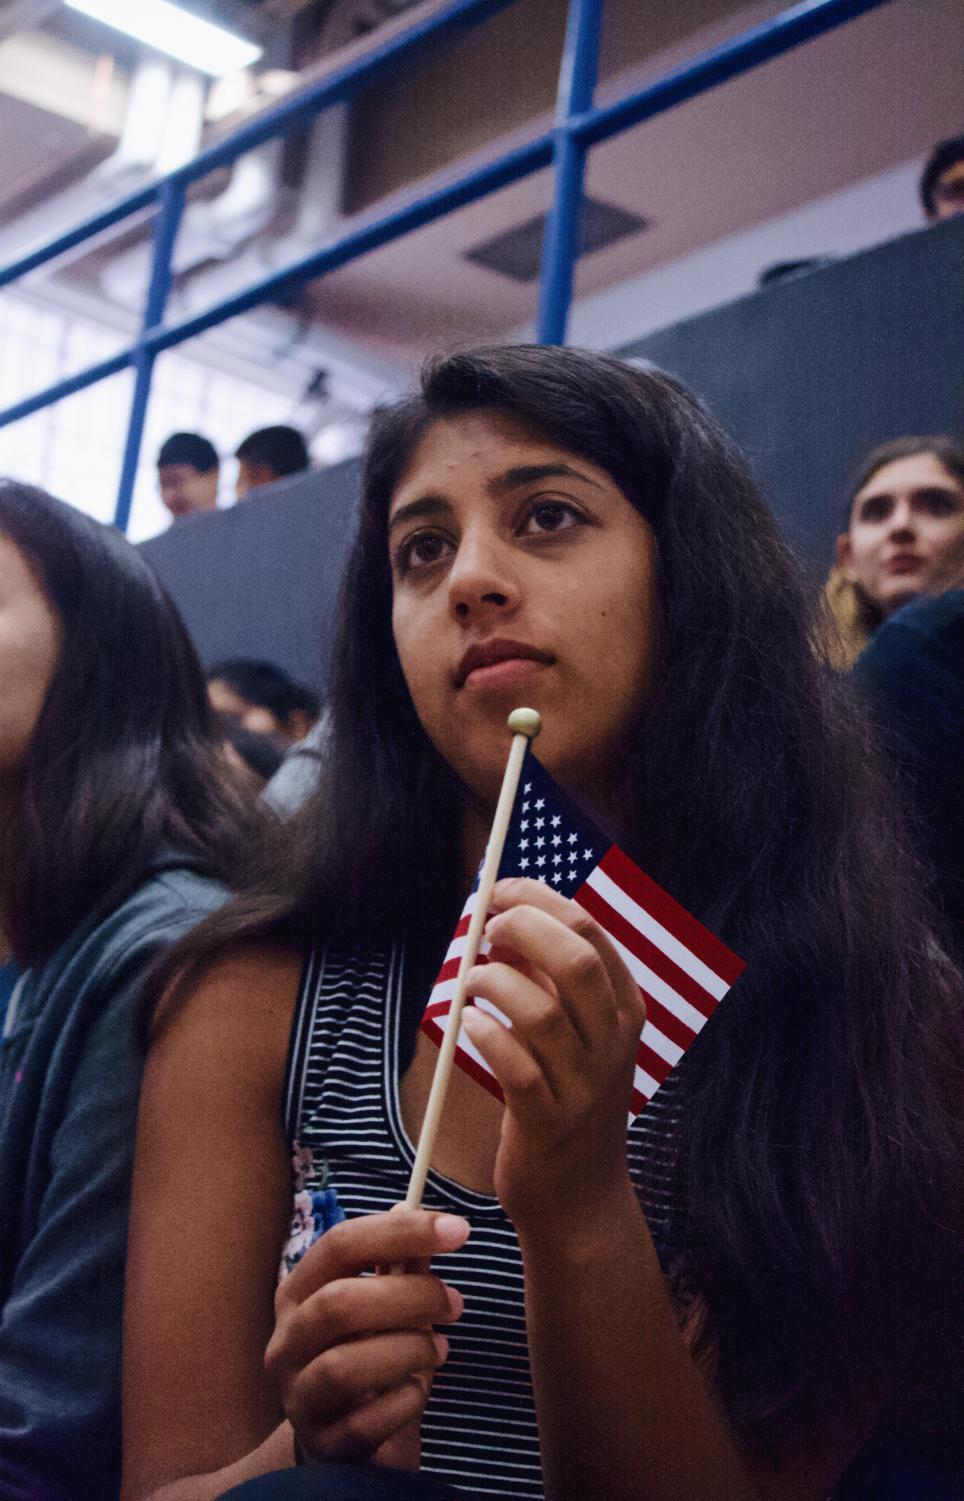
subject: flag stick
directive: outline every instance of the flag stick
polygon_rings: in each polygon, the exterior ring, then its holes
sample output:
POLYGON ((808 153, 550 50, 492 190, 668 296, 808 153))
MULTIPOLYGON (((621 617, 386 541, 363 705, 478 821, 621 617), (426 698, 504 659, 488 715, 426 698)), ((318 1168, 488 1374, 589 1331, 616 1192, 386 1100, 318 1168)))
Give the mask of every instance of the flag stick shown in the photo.
POLYGON ((471 918, 458 973, 455 991, 437 1061, 404 1207, 413 1210, 420 1206, 449 1082, 466 998, 466 976, 476 961, 478 949, 503 851, 527 746, 541 731, 541 719, 536 710, 521 708, 510 713, 507 723, 513 737, 480 878, 476 902, 471 918))

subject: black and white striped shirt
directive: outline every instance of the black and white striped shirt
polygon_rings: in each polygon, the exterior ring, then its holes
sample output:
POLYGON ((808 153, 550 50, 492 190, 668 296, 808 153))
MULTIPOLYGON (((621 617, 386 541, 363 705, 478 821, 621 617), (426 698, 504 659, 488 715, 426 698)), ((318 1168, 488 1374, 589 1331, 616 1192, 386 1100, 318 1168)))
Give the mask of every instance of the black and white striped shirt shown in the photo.
MULTIPOLYGON (((404 1199, 415 1152, 403 1126, 398 1098, 403 959, 400 953, 337 952, 330 948, 311 954, 306 964, 294 1020, 286 1083, 286 1130, 293 1149, 310 1150, 312 1167, 304 1188, 333 1188, 347 1217, 387 1210, 404 1199)), ((423 1200, 425 1207, 460 1214, 472 1224, 470 1240, 458 1253, 434 1259, 433 1270, 465 1295, 465 1310, 457 1325, 445 1331, 450 1339, 449 1359, 437 1373, 422 1425, 422 1468, 477 1496, 540 1498, 542 1494, 537 1425, 528 1358, 520 1252, 513 1227, 496 1199, 430 1172, 423 1200)), ((676 1118, 673 1075, 628 1130, 629 1169, 659 1252, 665 1250, 670 1209, 671 1141, 676 1118)), ((573 1184, 572 1214, 580 1214, 579 1184, 573 1184)))

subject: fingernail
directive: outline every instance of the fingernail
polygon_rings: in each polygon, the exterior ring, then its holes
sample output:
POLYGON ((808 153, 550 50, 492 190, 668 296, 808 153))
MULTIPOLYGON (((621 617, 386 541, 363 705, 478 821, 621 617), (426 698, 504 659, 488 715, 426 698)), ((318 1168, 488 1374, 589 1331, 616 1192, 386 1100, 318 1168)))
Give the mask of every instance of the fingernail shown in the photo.
POLYGON ((454 1321, 460 1317, 464 1309, 464 1297, 456 1288, 446 1285, 446 1293, 450 1312, 454 1321))
POLYGON ((462 1245, 470 1233, 470 1227, 467 1221, 461 1217, 447 1214, 440 1214, 434 1221, 434 1232, 436 1241, 442 1249, 454 1249, 462 1245))
POLYGON ((440 1362, 442 1362, 447 1358, 449 1351, 449 1341, 445 1336, 433 1332, 432 1339, 436 1349, 440 1362))

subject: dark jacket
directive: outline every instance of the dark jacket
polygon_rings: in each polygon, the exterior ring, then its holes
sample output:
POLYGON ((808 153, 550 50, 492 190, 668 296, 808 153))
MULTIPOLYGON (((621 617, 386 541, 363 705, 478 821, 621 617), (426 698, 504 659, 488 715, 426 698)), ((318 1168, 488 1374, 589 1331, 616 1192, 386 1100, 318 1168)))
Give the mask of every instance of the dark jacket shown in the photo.
POLYGON ((109 1501, 120 1489, 120 1353, 124 1263, 137 1106, 143 1059, 135 1037, 136 1011, 145 975, 158 955, 226 898, 223 888, 191 871, 176 856, 160 859, 132 895, 106 918, 90 920, 42 967, 29 971, 9 1013, 0 1064, 0 1501, 109 1501))
POLYGON ((955 589, 935 598, 919 598, 890 616, 879 628, 856 665, 856 674, 886 739, 906 794, 906 805, 922 851, 936 873, 935 894, 949 917, 954 944, 964 946, 964 589, 955 589))

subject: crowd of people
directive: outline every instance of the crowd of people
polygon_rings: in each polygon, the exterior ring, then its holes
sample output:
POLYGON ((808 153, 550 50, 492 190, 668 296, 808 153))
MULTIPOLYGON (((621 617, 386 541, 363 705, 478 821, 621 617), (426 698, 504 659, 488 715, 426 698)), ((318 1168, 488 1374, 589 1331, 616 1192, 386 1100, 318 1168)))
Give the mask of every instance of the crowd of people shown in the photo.
MULTIPOLYGON (((164 504, 175 521, 198 512, 212 511, 217 508, 220 483, 220 456, 210 440, 197 433, 179 432, 172 435, 162 444, 157 457, 158 490, 164 504)), ((235 495, 237 502, 246 499, 251 493, 280 479, 307 470, 310 466, 310 456, 303 436, 296 428, 281 424, 257 430, 243 440, 234 455, 237 465, 235 495)))
MULTIPOLYGON (((0 1103, 0 1501, 176 1501, 481 1497, 619 1501, 954 1501, 964 1483, 961 1033, 964 996, 964 453, 947 438, 903 437, 869 454, 845 502, 835 568, 815 599, 732 441, 678 380, 600 353, 516 344, 431 360, 415 392, 374 414, 325 701, 270 662, 231 658, 203 668, 175 609, 136 548, 62 502, 13 481, 0 483, 0 927, 7 961, 0 1103), (535 879, 498 882, 486 923, 490 962, 472 969, 464 1031, 500 1088, 499 1100, 467 1072, 454 1074, 421 1208, 401 1209, 438 1054, 421 1017, 487 842, 507 751, 506 715, 523 702, 540 711, 539 762, 647 874, 745 961, 745 970, 644 1111, 626 1123, 645 1001, 620 949, 588 912, 535 879)), ((219 455, 203 437, 177 433, 159 453, 161 493, 175 517, 216 505, 219 455)), ((268 428, 239 447, 239 495, 307 464, 307 451, 268 428)))

